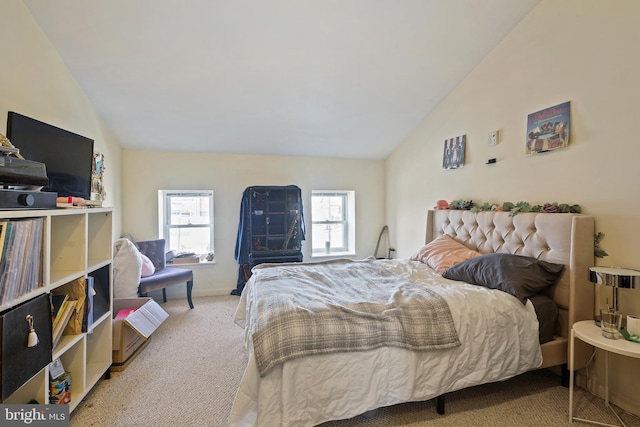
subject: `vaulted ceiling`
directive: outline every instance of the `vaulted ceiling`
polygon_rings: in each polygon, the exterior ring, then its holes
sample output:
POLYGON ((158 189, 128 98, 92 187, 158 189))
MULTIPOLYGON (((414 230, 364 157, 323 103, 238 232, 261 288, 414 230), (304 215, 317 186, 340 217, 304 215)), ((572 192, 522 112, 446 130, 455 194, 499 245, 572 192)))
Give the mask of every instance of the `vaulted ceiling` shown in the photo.
POLYGON ((538 4, 538 0, 86 0, 23 0, 113 135, 127 149, 385 159, 503 38, 538 4))

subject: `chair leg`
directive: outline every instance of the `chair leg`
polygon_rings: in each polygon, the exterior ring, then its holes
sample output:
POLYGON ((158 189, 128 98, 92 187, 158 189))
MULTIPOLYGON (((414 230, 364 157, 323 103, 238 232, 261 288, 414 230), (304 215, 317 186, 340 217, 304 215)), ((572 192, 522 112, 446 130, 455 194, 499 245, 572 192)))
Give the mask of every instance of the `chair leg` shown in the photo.
POLYGON ((162 288, 163 300, 164 303, 168 302, 167 301, 166 292, 166 288, 162 288))
POLYGON ((194 307, 192 300, 192 295, 193 281, 191 280, 192 281, 187 281, 187 295, 188 303, 191 309, 195 308, 194 307))

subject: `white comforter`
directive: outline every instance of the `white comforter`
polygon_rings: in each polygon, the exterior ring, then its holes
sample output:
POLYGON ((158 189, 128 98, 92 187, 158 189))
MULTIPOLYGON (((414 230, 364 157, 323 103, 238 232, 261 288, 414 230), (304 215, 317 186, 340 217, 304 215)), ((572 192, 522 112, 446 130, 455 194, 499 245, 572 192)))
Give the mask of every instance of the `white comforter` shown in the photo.
MULTIPOLYGON (((511 295, 498 291, 445 279, 420 262, 401 260, 379 260, 388 268, 396 273, 429 287, 443 297, 448 304, 462 345, 453 349, 432 351, 416 352, 394 347, 387 347, 370 351, 311 356, 291 360, 275 368, 262 379, 259 375, 254 355, 250 354, 249 362, 238 390, 229 421, 230 427, 267 426, 312 426, 331 420, 350 418, 372 409, 410 401, 428 400, 441 394, 484 383, 504 380, 540 366, 542 362, 536 314, 531 302, 524 305, 511 295)), ((234 321, 244 327, 247 320, 247 293, 243 291, 234 321)), ((247 337, 247 347, 251 353, 250 337, 247 337)), ((253 278, 246 285, 251 286, 253 278)))

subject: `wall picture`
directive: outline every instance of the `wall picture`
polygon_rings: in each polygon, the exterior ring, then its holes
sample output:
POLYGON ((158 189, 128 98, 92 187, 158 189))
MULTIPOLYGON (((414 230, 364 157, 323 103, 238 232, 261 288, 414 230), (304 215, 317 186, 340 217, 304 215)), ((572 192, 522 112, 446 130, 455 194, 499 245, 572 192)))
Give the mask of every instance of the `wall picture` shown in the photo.
POLYGON ((92 200, 96 200, 103 201, 106 197, 106 193, 103 182, 105 166, 104 161, 104 155, 95 151, 93 155, 92 172, 91 190, 92 196, 92 200))
POLYGON ((528 115, 527 126, 527 133, 526 154, 532 154, 549 151, 568 146, 569 142, 570 114, 570 102, 566 102, 528 115))
POLYGON ((466 135, 464 135, 444 140, 444 147, 443 162, 442 169, 455 169, 463 167, 464 163, 466 139, 466 135))

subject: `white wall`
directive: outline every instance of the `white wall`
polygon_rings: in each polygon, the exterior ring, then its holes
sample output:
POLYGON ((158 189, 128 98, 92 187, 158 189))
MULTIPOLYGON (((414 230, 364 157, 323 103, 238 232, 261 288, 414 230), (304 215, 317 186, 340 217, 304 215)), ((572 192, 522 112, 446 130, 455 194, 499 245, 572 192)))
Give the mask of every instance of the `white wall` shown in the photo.
MULTIPOLYGON (((258 185, 298 185, 302 191, 307 237, 303 245, 303 253, 305 261, 311 260, 311 222, 310 203, 312 190, 354 190, 356 203, 356 259, 373 255, 379 232, 384 224, 384 161, 275 156, 263 156, 198 153, 176 153, 124 150, 123 155, 123 202, 122 206, 123 232, 131 234, 135 241, 158 238, 157 191, 169 189, 212 189, 214 193, 214 238, 216 264, 212 266, 197 266, 194 270, 194 296, 227 294, 236 287, 238 268, 234 255, 242 194, 246 187, 258 185)), ((184 287, 176 286, 167 289, 168 297, 185 297, 184 287)))
MULTIPOLYGON (((213 188, 215 195, 217 265, 196 270, 195 295, 225 293, 235 287, 237 267, 233 259, 241 193, 249 185, 299 185, 308 206, 312 189, 356 190, 357 258, 372 255, 380 228, 387 223, 399 257, 406 257, 423 243, 425 213, 439 199, 471 199, 481 202, 528 201, 532 203, 564 202, 581 204, 585 213, 595 215, 597 230, 606 233, 602 244, 610 256, 596 263, 640 269, 636 246, 640 238, 640 202, 636 187, 640 177, 637 161, 640 145, 635 139, 640 97, 640 55, 639 1, 631 0, 544 0, 447 98, 385 163, 376 161, 124 151, 104 126, 87 98, 20 0, 4 0, 0 5, 0 55, 4 60, 0 72, 0 133, 6 129, 6 112, 12 110, 94 139, 96 150, 105 153, 107 204, 116 207, 114 233, 129 232, 138 240, 157 237, 157 189, 213 188), (527 157, 524 153, 527 114, 566 101, 572 101, 571 143, 568 149, 527 157), (459 171, 441 171, 443 140, 466 133, 468 138, 465 167, 459 171), (499 128, 502 139, 497 147, 486 147, 486 133, 499 128), (492 156, 499 160, 495 165, 483 164, 492 156)), ((613 357, 612 401, 640 415, 640 397, 636 392, 640 361, 613 357)), ((622 310, 640 314, 640 299, 630 291, 621 291, 622 310)), ((602 393, 602 360, 597 356, 594 377, 597 390, 602 393)), ((183 289, 170 289, 170 293, 183 297, 183 289)), ((310 239, 305 243, 304 254, 310 254, 310 239)))
MULTIPOLYGON (((104 177, 104 182, 108 192, 105 205, 117 207, 120 203, 120 162, 121 150, 118 143, 103 125, 96 112, 75 80, 32 17, 28 10, 20 0, 5 0, 0 3, 0 56, 2 60, 0 71, 0 133, 6 134, 7 111, 14 111, 94 140, 94 150, 105 154, 106 171, 104 177)), ((114 213, 114 235, 120 235, 120 215, 117 209, 114 213)))
MULTIPOLYGON (((640 25, 640 2, 633 0, 544 0, 444 101, 387 160, 387 221, 394 233, 398 257, 406 257, 423 244, 426 212, 441 198, 449 201, 460 199, 494 203, 527 201, 533 204, 552 202, 580 204, 584 212, 595 217, 597 230, 606 234, 601 244, 610 256, 597 260, 597 264, 640 269, 637 246, 640 239, 640 198, 638 194, 640 145, 637 140, 640 92, 640 25), (532 156, 525 156, 527 114, 571 100, 571 141, 568 148, 532 156), (467 134, 466 160, 462 170, 441 170, 444 139, 467 134), (500 144, 495 147, 486 146, 487 133, 500 130, 500 144), (497 164, 486 165, 487 158, 497 158, 497 164)), ((637 386, 640 361, 613 357, 613 364, 621 367, 613 375, 612 391, 615 402, 640 415, 640 397, 637 386)), ((625 313, 640 314, 640 290, 620 290, 621 308, 625 313)), ((602 394, 602 357, 597 357, 596 384, 602 394)))

